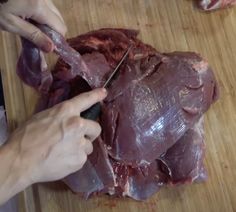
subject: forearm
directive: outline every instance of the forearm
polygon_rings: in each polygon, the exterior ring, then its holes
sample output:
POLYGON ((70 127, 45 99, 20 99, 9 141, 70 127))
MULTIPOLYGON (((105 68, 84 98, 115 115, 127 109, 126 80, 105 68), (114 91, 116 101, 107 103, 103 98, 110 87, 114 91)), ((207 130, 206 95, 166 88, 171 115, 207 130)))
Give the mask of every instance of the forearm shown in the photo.
POLYGON ((16 194, 21 191, 25 189, 30 184, 28 180, 25 176, 27 176, 26 171, 26 167, 22 167, 21 162, 19 155, 18 147, 15 145, 9 144, 5 146, 3 146, 0 150, 0 206, 16 194))
POLYGON ((0 205, 19 192, 23 190, 28 186, 37 182, 48 182, 58 180, 63 178, 70 174, 75 172, 83 167, 87 159, 87 155, 91 154, 93 148, 92 143, 101 133, 101 126, 96 122, 82 118, 78 115, 90 108, 93 105, 103 100, 107 94, 106 90, 102 89, 97 89, 92 91, 82 94, 42 112, 34 115, 32 118, 12 133, 7 145, 0 148, 0 205))

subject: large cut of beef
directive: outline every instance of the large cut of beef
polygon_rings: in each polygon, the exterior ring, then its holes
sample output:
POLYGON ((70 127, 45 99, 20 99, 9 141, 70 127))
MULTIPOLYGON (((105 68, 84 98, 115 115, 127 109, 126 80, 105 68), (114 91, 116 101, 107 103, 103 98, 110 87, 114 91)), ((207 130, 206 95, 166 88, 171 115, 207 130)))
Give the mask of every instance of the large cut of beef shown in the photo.
POLYGON ((214 10, 227 7, 227 6, 231 6, 236 4, 236 0, 196 0, 199 2, 199 6, 203 9, 207 11, 210 10, 214 10))
POLYGON ((23 50, 18 65, 18 73, 25 82, 38 89, 42 96, 37 111, 49 108, 58 103, 71 98, 81 93, 102 85, 120 60, 127 49, 132 45, 132 49, 127 59, 122 65, 118 74, 108 90, 108 96, 102 104, 102 111, 99 121, 103 130, 101 135, 94 143, 94 150, 81 170, 65 178, 64 182, 75 192, 87 197, 94 194, 103 193, 119 196, 128 196, 137 200, 146 199, 159 190, 163 186, 167 184, 179 184, 189 182, 199 182, 206 179, 206 172, 203 165, 204 150, 203 115, 217 98, 217 87, 213 73, 207 62, 196 53, 186 52, 161 53, 137 39, 137 31, 125 29, 103 29, 87 33, 68 40, 68 45, 60 35, 45 26, 40 26, 41 30, 52 38, 56 46, 55 52, 61 56, 51 74, 46 69, 43 56, 36 47, 27 42, 23 41, 23 50))

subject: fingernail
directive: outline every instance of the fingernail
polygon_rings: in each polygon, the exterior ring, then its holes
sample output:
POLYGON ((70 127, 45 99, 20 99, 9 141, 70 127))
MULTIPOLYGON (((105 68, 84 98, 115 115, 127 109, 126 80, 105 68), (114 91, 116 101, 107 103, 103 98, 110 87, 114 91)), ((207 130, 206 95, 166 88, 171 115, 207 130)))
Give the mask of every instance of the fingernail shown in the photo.
POLYGON ((51 41, 47 41, 43 43, 41 48, 44 52, 48 53, 53 51, 54 49, 54 45, 51 41))
POLYGON ((102 87, 102 92, 107 95, 107 89, 103 88, 102 87))

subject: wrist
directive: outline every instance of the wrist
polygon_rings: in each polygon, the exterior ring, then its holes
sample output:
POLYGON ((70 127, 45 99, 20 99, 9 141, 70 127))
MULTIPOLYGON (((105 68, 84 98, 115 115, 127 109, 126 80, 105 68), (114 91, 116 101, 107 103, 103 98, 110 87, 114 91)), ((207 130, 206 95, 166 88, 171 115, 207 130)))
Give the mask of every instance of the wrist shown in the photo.
POLYGON ((2 175, 0 180, 1 184, 0 189, 0 194, 3 194, 6 199, 2 199, 1 195, 0 198, 0 203, 5 201, 24 189, 30 185, 31 183, 28 177, 27 172, 25 168, 22 164, 20 154, 20 150, 19 146, 16 141, 15 143, 11 142, 6 145, 2 147, 0 152, 1 168, 6 171, 5 172, 3 176, 2 175))

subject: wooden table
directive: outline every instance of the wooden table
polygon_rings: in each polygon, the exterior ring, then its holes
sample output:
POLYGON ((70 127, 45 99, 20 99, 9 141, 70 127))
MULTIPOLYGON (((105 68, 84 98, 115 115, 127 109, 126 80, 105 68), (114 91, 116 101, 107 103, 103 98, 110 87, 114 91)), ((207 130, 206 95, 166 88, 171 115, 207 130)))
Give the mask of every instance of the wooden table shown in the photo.
MULTIPOLYGON (((236 84, 236 8, 228 9, 206 14, 193 7, 192 1, 184 0, 66 0, 55 0, 56 5, 61 11, 68 26, 68 38, 95 29, 106 27, 123 27, 139 29, 141 39, 157 48, 160 52, 168 52, 176 50, 188 51, 189 50, 201 53, 209 62, 214 70, 221 89, 221 99, 207 112, 205 125, 207 150, 205 162, 209 175, 209 180, 205 183, 163 189, 149 200, 141 203, 128 199, 115 199, 107 197, 99 198, 94 198, 88 201, 82 200, 67 190, 65 186, 59 183, 33 186, 25 191, 20 197, 20 211, 37 212, 47 212, 110 211, 155 211, 162 212, 173 211, 180 212, 197 211, 231 212, 236 211, 236 84)), ((9 126, 13 129, 30 116, 37 100, 37 95, 33 90, 20 82, 15 73, 15 68, 20 49, 19 40, 13 35, 2 33, 0 40, 0 65, 3 81, 9 126)), ((55 58, 49 56, 50 65, 54 64, 55 58)))

